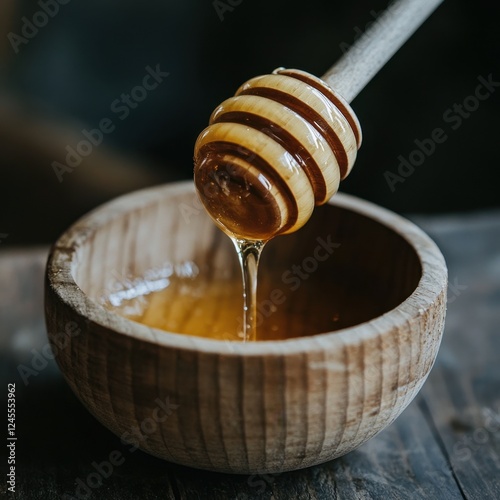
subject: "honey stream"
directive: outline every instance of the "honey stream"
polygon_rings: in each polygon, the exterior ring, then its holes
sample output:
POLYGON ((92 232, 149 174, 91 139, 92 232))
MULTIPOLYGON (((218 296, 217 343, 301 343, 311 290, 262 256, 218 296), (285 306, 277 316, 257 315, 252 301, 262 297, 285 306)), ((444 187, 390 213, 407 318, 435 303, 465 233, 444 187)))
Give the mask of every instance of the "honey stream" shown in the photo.
POLYGON ((257 293, 258 271, 260 256, 265 244, 263 241, 251 241, 231 237, 236 250, 242 273, 243 293, 243 341, 255 341, 257 338, 257 293))

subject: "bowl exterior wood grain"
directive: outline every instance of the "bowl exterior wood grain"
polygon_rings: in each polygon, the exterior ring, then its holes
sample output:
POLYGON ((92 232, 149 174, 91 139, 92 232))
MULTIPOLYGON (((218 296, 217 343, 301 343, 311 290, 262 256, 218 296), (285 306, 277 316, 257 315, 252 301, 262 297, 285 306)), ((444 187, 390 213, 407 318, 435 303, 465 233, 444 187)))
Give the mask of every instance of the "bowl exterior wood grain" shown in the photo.
MULTIPOLYGON (((271 473, 306 467, 333 459, 356 448, 390 424, 414 398, 427 377, 437 355, 444 324, 446 304, 447 274, 443 257, 433 242, 412 223, 372 204, 344 195, 335 196, 317 221, 317 227, 328 228, 353 247, 339 256, 338 266, 354 265, 375 281, 378 275, 388 310, 364 323, 335 332, 281 341, 258 342, 250 344, 219 341, 159 331, 128 320, 104 309, 96 299, 115 271, 139 276, 166 259, 211 260, 216 273, 224 270, 224 255, 217 250, 219 234, 196 200, 193 185, 189 181, 145 190, 114 200, 81 219, 55 243, 48 260, 46 278, 46 317, 48 333, 59 367, 75 394, 97 419, 125 441, 165 460, 193 467, 229 473, 271 473)), ((293 260, 294 245, 285 245, 293 260)), ((308 226, 315 235, 314 219, 308 226)))

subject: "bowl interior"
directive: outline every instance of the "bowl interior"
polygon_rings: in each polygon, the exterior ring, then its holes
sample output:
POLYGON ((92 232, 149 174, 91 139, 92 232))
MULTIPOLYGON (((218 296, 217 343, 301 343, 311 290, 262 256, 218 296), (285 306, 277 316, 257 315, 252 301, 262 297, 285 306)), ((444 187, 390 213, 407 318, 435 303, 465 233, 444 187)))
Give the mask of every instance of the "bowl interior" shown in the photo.
MULTIPOLYGON (((168 331, 211 337, 215 330, 220 338, 234 341, 241 326, 242 306, 241 276, 234 248, 229 238, 217 229, 196 200, 192 192, 185 191, 149 200, 95 226, 95 230, 79 246, 72 272, 76 283, 88 297, 101 303, 105 302, 119 313, 153 326, 160 326, 168 331), (164 290, 155 294, 155 304, 147 301, 139 303, 130 299, 151 290, 164 290)), ((275 238, 264 248, 259 273, 258 302, 259 340, 275 340, 305 336, 342 329, 368 321, 389 311, 408 298, 417 286, 422 274, 419 258, 413 247, 394 230, 368 216, 336 203, 335 197, 332 203, 317 208, 308 224, 298 232, 275 238)))

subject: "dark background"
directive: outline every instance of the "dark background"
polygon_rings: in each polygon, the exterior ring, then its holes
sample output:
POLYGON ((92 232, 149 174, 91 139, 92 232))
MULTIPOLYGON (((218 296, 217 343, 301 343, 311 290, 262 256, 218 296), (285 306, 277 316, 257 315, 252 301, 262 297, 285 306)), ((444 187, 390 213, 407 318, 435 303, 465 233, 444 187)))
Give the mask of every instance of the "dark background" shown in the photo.
MULTIPOLYGON (((80 215, 113 196, 149 185, 192 177, 192 151, 197 134, 205 127, 213 107, 232 95, 243 81, 281 66, 299 68, 320 76, 342 55, 342 44, 351 45, 359 31, 389 4, 385 1, 333 2, 329 0, 288 1, 243 0, 224 12, 222 21, 212 1, 133 1, 71 0, 30 39, 13 49, 8 33, 22 34, 25 15, 30 21, 41 6, 36 2, 7 0, 0 6, 0 174, 1 198, 0 241, 3 245, 49 243, 80 215), (64 160, 66 144, 75 145, 82 139, 81 130, 95 128, 103 117, 111 117, 117 127, 81 164, 59 182, 50 164, 64 160), (170 75, 121 122, 110 110, 111 102, 141 83, 147 66, 157 66, 170 75)), ((447 0, 352 103, 363 127, 364 141, 352 174, 340 189, 403 213, 462 212, 500 206, 498 134, 499 88, 454 131, 442 114, 474 93, 480 75, 500 82, 498 26, 500 9, 497 3, 447 0), (385 171, 397 172, 399 154, 406 158, 416 147, 413 140, 428 138, 436 127, 443 128, 449 137, 402 183, 398 183, 392 193, 384 176, 385 171)))

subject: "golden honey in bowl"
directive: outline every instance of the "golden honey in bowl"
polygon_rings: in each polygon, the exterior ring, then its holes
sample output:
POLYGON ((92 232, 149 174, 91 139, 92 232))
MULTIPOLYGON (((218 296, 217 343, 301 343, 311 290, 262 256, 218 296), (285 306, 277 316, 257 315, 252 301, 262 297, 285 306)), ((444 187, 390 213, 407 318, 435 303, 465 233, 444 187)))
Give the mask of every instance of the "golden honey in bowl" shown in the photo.
MULTIPOLYGON (((231 262, 225 275, 214 276, 210 268, 200 269, 194 262, 185 262, 175 266, 168 266, 163 271, 153 270, 144 277, 119 280, 101 295, 100 302, 110 310, 139 323, 165 331, 228 341, 244 341, 242 282, 236 262, 231 262)), ((364 285, 358 288, 360 277, 354 277, 351 286, 348 280, 335 281, 331 275, 332 265, 327 260, 336 258, 333 251, 331 256, 324 250, 316 253, 326 260, 322 262, 314 258, 314 252, 297 262, 278 267, 265 260, 260 271, 255 320, 256 332, 255 340, 284 340, 337 330, 358 324, 377 316, 382 308, 376 287, 364 285)))

